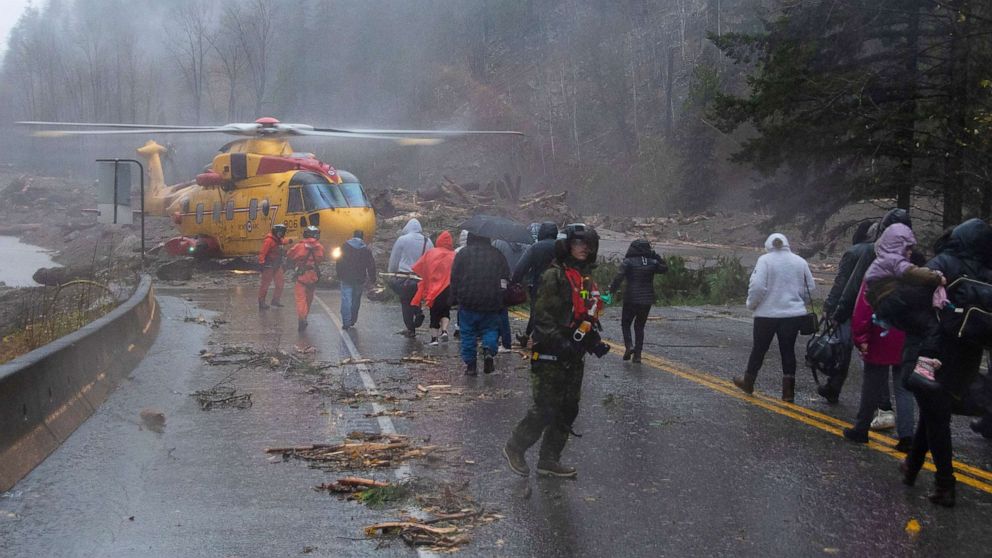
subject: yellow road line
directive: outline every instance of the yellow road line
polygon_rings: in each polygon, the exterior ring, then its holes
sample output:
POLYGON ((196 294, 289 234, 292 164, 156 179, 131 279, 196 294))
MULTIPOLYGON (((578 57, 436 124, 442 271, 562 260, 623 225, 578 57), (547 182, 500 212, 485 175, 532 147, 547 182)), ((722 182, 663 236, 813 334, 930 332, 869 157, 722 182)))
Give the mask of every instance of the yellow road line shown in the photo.
MULTIPOLYGON (((759 393, 752 395, 745 394, 730 381, 671 361, 660 357, 642 352, 642 361, 654 368, 707 387, 713 390, 838 436, 843 437, 842 429, 854 425, 850 423, 813 410, 759 393)), ((992 483, 985 482, 981 479, 992 481, 992 472, 963 463, 954 460, 953 464, 959 482, 992 495, 992 483)), ((872 432, 867 448, 900 460, 904 459, 904 454, 893 449, 896 441, 889 437, 872 432)), ((603 339, 614 351, 621 352, 626 348, 615 342, 603 339)), ((930 471, 936 471, 932 461, 929 457, 923 467, 930 471)), ((526 312, 512 311, 514 315, 526 319, 528 316, 526 312)))

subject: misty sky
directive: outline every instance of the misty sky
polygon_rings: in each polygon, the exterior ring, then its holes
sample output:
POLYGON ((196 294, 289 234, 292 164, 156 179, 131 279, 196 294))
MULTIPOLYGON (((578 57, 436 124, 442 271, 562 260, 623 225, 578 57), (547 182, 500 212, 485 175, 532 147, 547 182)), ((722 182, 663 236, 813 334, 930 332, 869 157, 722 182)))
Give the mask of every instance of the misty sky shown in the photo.
POLYGON ((11 29, 17 21, 26 6, 29 4, 30 0, 0 0, 0 54, 6 50, 8 36, 11 29))

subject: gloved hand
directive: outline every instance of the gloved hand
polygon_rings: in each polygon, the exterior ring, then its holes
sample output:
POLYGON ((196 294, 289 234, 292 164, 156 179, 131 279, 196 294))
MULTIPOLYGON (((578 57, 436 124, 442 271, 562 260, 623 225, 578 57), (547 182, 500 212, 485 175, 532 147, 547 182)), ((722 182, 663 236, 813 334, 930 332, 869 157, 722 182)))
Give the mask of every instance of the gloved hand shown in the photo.
POLYGON ((603 293, 601 293, 600 298, 604 303, 608 305, 612 304, 613 300, 613 295, 611 292, 607 291, 603 293))
POLYGON ((559 359, 567 361, 577 361, 581 359, 584 351, 581 347, 570 339, 566 338, 561 340, 558 347, 556 347, 554 353, 559 359))

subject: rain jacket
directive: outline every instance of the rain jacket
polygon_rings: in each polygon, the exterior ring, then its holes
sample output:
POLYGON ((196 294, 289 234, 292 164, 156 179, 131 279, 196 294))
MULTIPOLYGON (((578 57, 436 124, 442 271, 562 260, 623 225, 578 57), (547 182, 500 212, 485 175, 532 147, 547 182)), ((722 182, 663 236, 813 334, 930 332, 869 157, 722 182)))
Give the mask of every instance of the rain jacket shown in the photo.
POLYGON ((343 282, 351 284, 364 284, 366 280, 374 283, 377 276, 374 259, 370 249, 361 238, 353 237, 342 246, 341 256, 336 264, 338 279, 343 282))
POLYGON ((861 355, 864 362, 877 365, 890 366, 900 364, 905 337, 905 333, 895 328, 888 329, 886 335, 882 336, 885 330, 873 323, 872 316, 874 312, 867 298, 865 285, 863 282, 851 319, 851 327, 852 339, 855 346, 866 344, 868 348, 867 352, 861 355))
POLYGON ((499 251, 491 245, 488 239, 469 234, 467 245, 456 254, 452 266, 449 292, 453 303, 457 303, 460 307, 477 312, 499 312, 503 307, 504 294, 509 280, 509 269, 505 259, 499 251))
POLYGON ((925 286, 936 287, 940 285, 940 275, 927 268, 913 265, 906 256, 907 250, 916 245, 916 239, 911 229, 904 224, 896 223, 885 229, 875 243, 875 258, 865 273, 864 281, 867 285, 868 299, 875 307, 878 302, 893 291, 899 282, 925 286))
MULTIPOLYGON (((824 316, 833 317, 845 288, 853 273, 864 250, 869 249, 873 250, 873 244, 869 242, 867 247, 862 247, 866 240, 868 227, 864 227, 865 222, 857 228, 852 239, 852 244, 843 254, 838 265, 838 269, 832 286, 823 303, 824 316)), ((843 318, 836 321, 843 322, 850 318, 850 309, 843 311, 843 318)), ((858 283, 863 280, 859 278, 858 283)))
POLYGON ((654 275, 667 272, 667 265, 662 257, 653 251, 647 240, 636 240, 631 243, 621 264, 619 271, 610 284, 609 291, 614 292, 619 288, 622 281, 626 280, 626 288, 623 299, 624 305, 653 305, 657 296, 654 290, 654 275))
POLYGON ((296 278, 297 282, 307 285, 311 285, 317 283, 320 277, 319 270, 319 264, 324 260, 324 248, 317 239, 311 238, 303 238, 300 242, 294 245, 290 250, 288 254, 288 258, 295 263, 297 275, 296 278))
POLYGON ((807 313, 806 306, 815 290, 815 283, 808 265, 804 259, 792 253, 786 237, 779 233, 773 233, 766 239, 765 246, 767 252, 758 259, 750 278, 746 304, 756 317, 784 318, 801 316, 807 313), (782 240, 782 247, 777 249, 773 245, 776 238, 782 240))
POLYGON ((403 273, 411 273, 413 264, 425 253, 435 246, 422 232, 422 226, 416 218, 409 221, 402 230, 402 235, 396 240, 391 253, 387 270, 392 273, 398 272, 403 273))
POLYGON ((576 269, 585 277, 592 271, 588 262, 576 262, 569 256, 562 261, 556 261, 540 277, 533 309, 534 323, 533 336, 535 352, 553 355, 567 362, 578 362, 583 359, 585 352, 579 349, 572 340, 574 315, 573 311, 572 288, 566 276, 566 266, 576 269))
POLYGON ((258 257, 259 263, 262 268, 277 268, 282 265, 284 257, 284 250, 282 247, 286 244, 286 240, 278 237, 270 232, 265 237, 258 257))
POLYGON ((538 284, 542 274, 551 264, 554 259, 554 246, 558 232, 557 226, 551 222, 541 223, 538 233, 538 241, 526 248, 513 270, 512 283, 520 283, 524 281, 531 286, 538 284))
POLYGON ((411 306, 419 306, 423 300, 428 307, 433 307, 434 301, 450 284, 452 266, 455 256, 453 249, 452 237, 448 231, 442 231, 438 237, 436 247, 424 254, 412 267, 413 272, 421 277, 417 290, 411 301, 411 306))
POLYGON ((528 245, 519 243, 512 243, 500 239, 492 240, 492 245, 497 248, 507 261, 510 270, 514 270, 528 245))

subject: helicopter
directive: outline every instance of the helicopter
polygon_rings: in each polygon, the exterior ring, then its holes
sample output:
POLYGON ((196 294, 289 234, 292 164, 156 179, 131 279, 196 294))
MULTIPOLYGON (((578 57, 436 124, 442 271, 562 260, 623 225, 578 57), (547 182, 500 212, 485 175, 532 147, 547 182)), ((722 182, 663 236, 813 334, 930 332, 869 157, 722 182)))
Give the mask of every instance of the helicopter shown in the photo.
POLYGON ((524 135, 514 131, 474 130, 399 130, 316 128, 310 125, 283 123, 272 117, 262 117, 251 123, 235 123, 218 126, 191 126, 23 121, 17 124, 34 127, 58 126, 65 129, 35 131, 34 135, 42 137, 124 134, 191 134, 222 133, 242 137, 224 145, 214 157, 212 163, 192 181, 166 186, 161 157, 168 150, 151 139, 136 151, 146 159, 150 185, 143 200, 146 214, 169 217, 182 234, 165 242, 165 250, 172 255, 189 255, 200 258, 223 258, 256 255, 266 235, 275 224, 281 223, 287 226, 286 240, 298 241, 308 226, 317 226, 321 231, 320 241, 331 260, 340 257, 342 244, 360 229, 371 240, 375 232, 376 217, 363 186, 355 176, 319 160, 313 154, 294 151, 287 137, 327 137, 389 140, 404 145, 433 145, 451 137, 478 135, 524 135))

